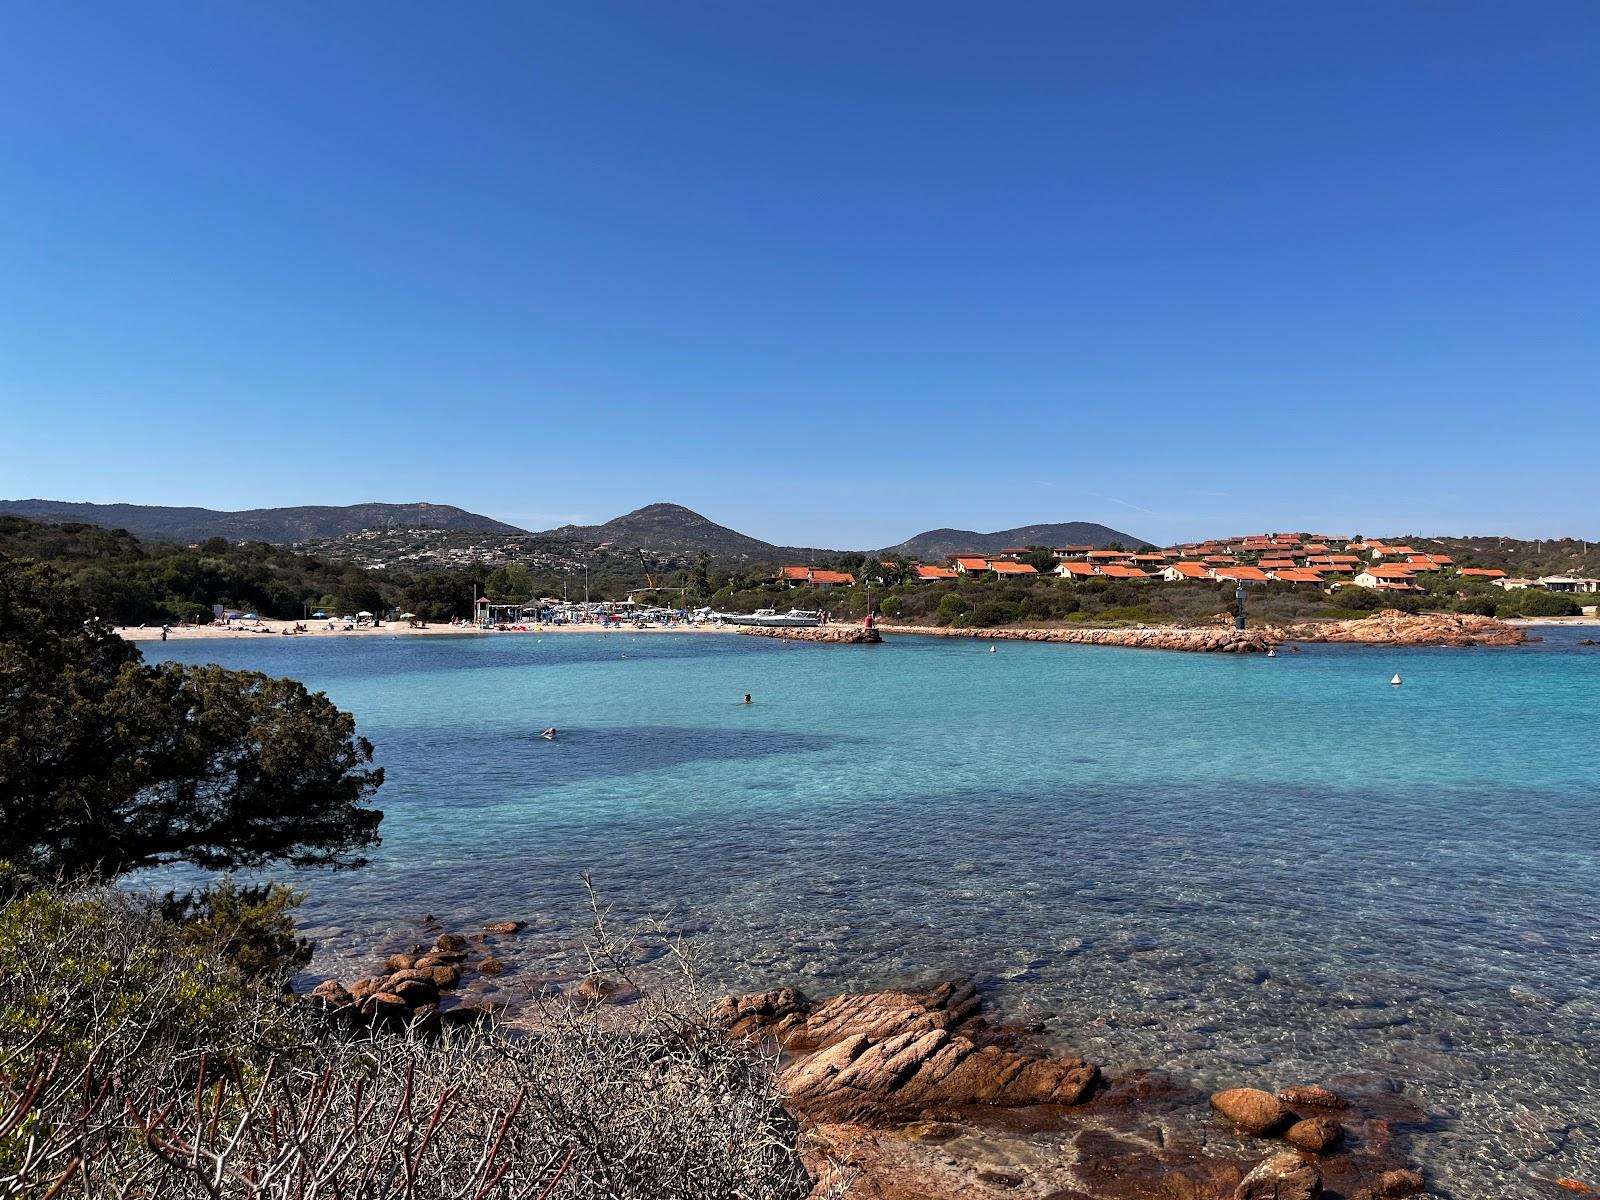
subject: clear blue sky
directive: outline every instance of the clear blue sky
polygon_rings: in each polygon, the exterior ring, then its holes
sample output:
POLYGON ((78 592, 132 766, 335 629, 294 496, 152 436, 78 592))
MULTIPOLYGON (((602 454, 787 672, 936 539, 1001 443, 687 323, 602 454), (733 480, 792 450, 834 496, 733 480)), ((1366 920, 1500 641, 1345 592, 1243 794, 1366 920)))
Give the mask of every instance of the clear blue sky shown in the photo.
POLYGON ((1266 528, 1600 536, 1600 4, 1582 2, 872 3, 50 3, 0 8, 0 495, 235 507, 429 498, 540 528, 670 498, 775 542, 883 545, 920 530, 1090 518, 1157 541, 1266 528))

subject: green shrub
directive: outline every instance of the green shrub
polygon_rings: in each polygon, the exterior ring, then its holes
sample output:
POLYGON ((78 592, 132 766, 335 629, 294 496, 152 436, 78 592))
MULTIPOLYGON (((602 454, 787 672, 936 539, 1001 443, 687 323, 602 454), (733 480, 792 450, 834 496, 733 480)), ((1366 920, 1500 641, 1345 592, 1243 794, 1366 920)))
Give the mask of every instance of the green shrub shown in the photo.
POLYGON ((1528 588, 1509 592, 1496 602, 1495 616, 1521 617, 1570 616, 1581 614, 1581 607, 1571 596, 1547 591, 1543 589, 1528 588))
POLYGON ((988 600, 979 604, 971 613, 971 624, 980 627, 992 627, 1012 623, 1019 618, 1019 607, 1014 603, 998 600, 988 600))
POLYGON ((256 1063, 299 1042, 294 1012, 264 991, 257 991, 236 966, 209 946, 184 941, 180 929, 111 888, 74 893, 36 887, 0 906, 0 1065, 6 1061, 6 1050, 34 1042, 34 1048, 61 1052, 68 1062, 81 1065, 93 1050, 103 1069, 174 1069, 206 1052, 256 1063))
POLYGON ((180 897, 170 892, 156 905, 163 918, 177 925, 183 944, 211 950, 234 965, 248 980, 277 980, 285 985, 312 960, 313 943, 298 936, 292 912, 302 903, 306 895, 280 883, 241 888, 227 877, 209 889, 180 897))

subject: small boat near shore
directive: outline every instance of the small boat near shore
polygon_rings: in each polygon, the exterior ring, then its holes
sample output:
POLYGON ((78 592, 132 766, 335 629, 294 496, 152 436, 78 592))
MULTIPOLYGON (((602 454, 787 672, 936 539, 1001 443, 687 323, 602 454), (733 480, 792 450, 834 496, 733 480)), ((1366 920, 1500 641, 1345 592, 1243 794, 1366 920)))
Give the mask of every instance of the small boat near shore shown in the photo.
POLYGON ((769 627, 816 627, 822 623, 820 613, 812 611, 793 609, 786 614, 780 614, 772 609, 761 609, 751 614, 716 613, 715 619, 734 625, 769 627))

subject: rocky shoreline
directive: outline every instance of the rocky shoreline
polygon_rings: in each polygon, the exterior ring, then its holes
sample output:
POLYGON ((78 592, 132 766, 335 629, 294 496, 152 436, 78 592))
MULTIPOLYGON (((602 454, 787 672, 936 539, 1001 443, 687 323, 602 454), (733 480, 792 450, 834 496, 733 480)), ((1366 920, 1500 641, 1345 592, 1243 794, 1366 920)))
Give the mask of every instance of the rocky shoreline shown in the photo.
POLYGON ((838 624, 808 627, 776 627, 740 626, 736 631, 743 635, 777 638, 787 641, 804 641, 837 644, 875 644, 881 642, 882 638, 877 629, 855 624, 838 624))
POLYGON ((804 1130, 803 1149, 820 1195, 831 1194, 853 1200, 999 1200, 1004 1196, 1059 1200, 1134 1200, 1145 1197, 1313 1200, 1322 1195, 1371 1200, 1424 1194, 1425 1178, 1397 1147, 1397 1136, 1425 1131, 1430 1120, 1419 1107, 1380 1087, 1337 1092, 1320 1084, 1292 1084, 1275 1093, 1245 1086, 1208 1096, 1159 1071, 1114 1077, 1078 1058, 1047 1054, 1032 1041, 1031 1030, 991 1021, 972 982, 953 979, 925 989, 841 995, 814 1002, 792 989, 723 999, 714 1015, 732 1035, 770 1039, 786 1054, 779 1085, 804 1130))
MULTIPOLYGON (((1274 1090, 1242 1085, 1209 1095, 1163 1071, 1108 1072, 1075 1056, 1050 1052, 1038 1042, 1039 1027, 1008 1024, 994 1016, 971 980, 953 979, 925 987, 810 998, 792 988, 721 998, 706 1015, 707 1028, 774 1047, 781 1054, 778 1086, 800 1129, 799 1147, 820 1200, 1137 1200, 1152 1197, 1229 1200, 1379 1200, 1424 1194, 1425 1177, 1403 1153, 1402 1142, 1429 1132, 1429 1114, 1378 1079, 1285 1080, 1274 1090)), ((466 934, 447 931, 429 918, 420 926, 423 939, 380 957, 381 969, 349 986, 327 979, 310 992, 310 1001, 357 1028, 416 1026, 430 1032, 504 1015, 517 1023, 514 998, 583 1004, 605 1011, 604 1026, 625 1036, 628 1010, 642 996, 629 981, 582 969, 552 975, 549 963, 570 946, 542 947, 523 921, 500 921, 466 934)))
POLYGON ((1413 614, 1384 609, 1368 617, 1354 620, 1305 622, 1291 626, 1260 625, 1241 631, 1220 623, 1206 627, 1152 626, 1121 628, 1005 627, 988 629, 884 624, 871 631, 855 625, 784 629, 742 628, 741 633, 795 640, 851 644, 879 641, 877 634, 976 639, 991 641, 1029 641, 1202 653, 1267 653, 1286 643, 1343 643, 1413 647, 1484 647, 1521 645, 1530 639, 1522 629, 1490 617, 1449 613, 1413 614))
POLYGON ((1264 653, 1274 648, 1282 639, 1281 632, 1267 627, 1238 631, 1229 626, 1191 627, 1160 626, 1125 629, 1032 628, 1006 628, 984 629, 885 625, 881 627, 884 633, 907 635, 979 639, 991 641, 1033 641, 1208 653, 1264 653))
POLYGON ((1523 630, 1488 616, 1444 613, 1426 614, 1408 614, 1395 610, 1383 610, 1363 619, 1332 622, 1312 622, 1293 626, 1284 632, 1285 639, 1310 643, 1347 643, 1439 647, 1510 646, 1523 644, 1530 639, 1523 630))

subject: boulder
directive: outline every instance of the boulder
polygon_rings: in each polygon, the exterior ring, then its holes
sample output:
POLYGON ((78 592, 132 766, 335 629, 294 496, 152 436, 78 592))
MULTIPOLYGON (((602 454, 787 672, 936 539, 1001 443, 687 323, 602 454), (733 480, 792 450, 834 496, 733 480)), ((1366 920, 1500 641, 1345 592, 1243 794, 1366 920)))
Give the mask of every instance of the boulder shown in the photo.
POLYGON ((505 970, 504 962, 490 955, 477 963, 476 970, 483 975, 499 975, 505 970))
POLYGON ((1408 1168, 1390 1170, 1383 1172, 1370 1189, 1366 1189, 1365 1195, 1373 1200, 1397 1200, 1422 1193, 1425 1188, 1425 1180, 1420 1171, 1408 1168))
POLYGON ((350 993, 354 999, 358 1001, 363 1000, 382 989, 386 981, 387 976, 377 976, 360 980, 350 986, 350 993))
POLYGON ((455 934, 445 933, 439 935, 435 940, 435 950, 442 952, 449 953, 464 952, 467 946, 467 939, 455 934))
POLYGON ((355 997, 337 980, 329 979, 318 984, 309 994, 314 1000, 329 1008, 343 1008, 355 1003, 355 997))
POLYGON ((425 970, 440 966, 459 966, 465 962, 467 955, 463 952, 445 952, 435 951, 417 958, 413 965, 414 969, 425 970))
POLYGON ((724 997, 712 1014, 736 1036, 762 1035, 774 1037, 786 1050, 801 1052, 828 1047, 848 1037, 861 1036, 882 1040, 902 1033, 960 1029, 970 1033, 982 1003, 972 982, 952 979, 920 992, 889 991, 839 995, 814 1004, 793 988, 740 997, 724 997))
POLYGON ((1254 1088, 1235 1088, 1214 1093, 1210 1099, 1211 1106, 1243 1132, 1256 1136, 1268 1135, 1287 1123, 1294 1116, 1279 1099, 1270 1093, 1254 1088))
POLYGON ((1293 1152, 1283 1152, 1274 1155, 1260 1163, 1247 1174, 1234 1193, 1235 1200, 1315 1200, 1322 1195, 1323 1187, 1321 1176, 1316 1167, 1293 1152))
POLYGON ((635 988, 621 980, 610 980, 598 975, 590 975, 583 980, 575 990, 575 994, 583 999, 604 1004, 625 1004, 638 999, 640 994, 635 988))
POLYGON ((388 956, 384 964, 385 970, 391 973, 412 968, 416 964, 417 956, 413 954, 399 953, 388 956))
POLYGON ((439 997, 437 989, 430 980, 406 979, 389 987, 389 993, 398 997, 409 1007, 413 1008, 436 1003, 439 997))
POLYGON ((1346 1102, 1336 1093, 1329 1089, 1318 1085, 1296 1085, 1279 1090, 1278 1097, 1284 1104, 1293 1108, 1308 1107, 1332 1109, 1344 1108, 1346 1102))
POLYGON ((1327 1152, 1341 1141, 1345 1131, 1339 1121, 1329 1116, 1319 1116, 1298 1121, 1288 1128, 1283 1135, 1286 1141, 1297 1148, 1319 1154, 1327 1152))
POLYGON ((870 1121, 954 1106, 1022 1107, 1036 1105, 1074 1105, 1084 1099, 1098 1077, 1098 1069, 1077 1059, 1034 1057, 992 1045, 980 1046, 965 1036, 940 1029, 910 1029, 882 1039, 863 1034, 853 1035, 790 1066, 778 1082, 794 1106, 810 1119, 834 1122, 870 1121))
POLYGON ((376 1019, 388 1017, 405 1017, 409 1007, 404 999, 390 992, 378 991, 370 995, 361 1004, 361 1012, 376 1019))
POLYGON ((515 935, 526 926, 526 921, 508 920, 486 924, 483 929, 487 933, 497 935, 515 935))
POLYGON ((454 988, 459 983, 461 976, 460 969, 454 966, 441 966, 430 967, 429 974, 436 987, 442 990, 454 988))

